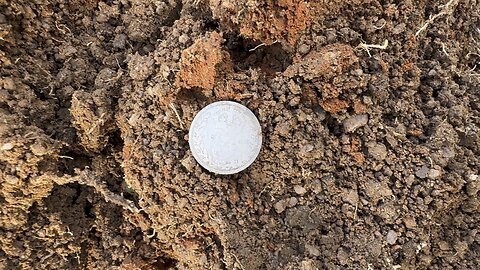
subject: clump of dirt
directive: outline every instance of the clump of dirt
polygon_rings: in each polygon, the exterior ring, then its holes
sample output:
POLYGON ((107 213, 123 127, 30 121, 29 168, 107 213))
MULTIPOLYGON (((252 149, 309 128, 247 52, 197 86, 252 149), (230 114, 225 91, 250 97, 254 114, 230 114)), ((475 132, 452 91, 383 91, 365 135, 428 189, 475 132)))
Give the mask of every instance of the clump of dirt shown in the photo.
POLYGON ((108 93, 103 89, 101 89, 90 93, 82 91, 76 91, 72 96, 70 112, 72 119, 72 124, 77 130, 81 145, 83 145, 88 151, 99 152, 107 145, 109 133, 115 129, 113 122, 113 113, 112 99, 108 97, 108 93))
MULTIPOLYGON (((361 89, 366 86, 368 75, 364 75, 358 64, 358 58, 355 54, 353 48, 347 45, 339 44, 333 44, 322 48, 318 51, 312 51, 298 61, 289 66, 285 71, 284 75, 290 78, 295 77, 301 77, 306 81, 312 83, 317 92, 320 96, 318 102, 325 111, 332 113, 337 113, 349 107, 349 102, 343 99, 337 98, 341 95, 347 96, 348 92, 354 89, 361 89), (346 71, 353 70, 350 74, 346 71)), ((356 104, 360 103, 357 99, 356 104)))
POLYGON ((312 17, 310 15, 308 2, 296 0, 266 1, 255 1, 241 2, 226 0, 215 0, 209 2, 210 7, 214 18, 219 20, 223 27, 227 27, 229 31, 237 30, 245 37, 253 39, 269 45, 275 42, 280 42, 292 45, 296 42, 301 33, 309 26, 312 21, 312 17))
POLYGON ((177 75, 175 85, 180 88, 192 89, 196 87, 202 89, 202 93, 207 97, 211 97, 216 80, 223 75, 220 71, 226 74, 233 72, 229 54, 221 49, 221 44, 223 40, 222 36, 219 33, 213 32, 206 37, 195 41, 194 44, 182 52, 181 59, 180 70, 177 75))
POLYGON ((302 1, 174 1, 152 2, 135 0, 91 1, 47 1, 43 3, 22 0, 0 4, 0 269, 327 269, 334 268, 399 269, 455 268, 472 269, 480 265, 478 228, 480 203, 480 121, 478 12, 473 1, 450 1, 444 6, 432 1, 402 2, 365 0, 308 2, 302 1), (211 174, 196 163, 188 147, 188 128, 196 113, 210 102, 233 99, 252 109, 262 125, 264 143, 258 159, 245 171, 228 177, 211 174))

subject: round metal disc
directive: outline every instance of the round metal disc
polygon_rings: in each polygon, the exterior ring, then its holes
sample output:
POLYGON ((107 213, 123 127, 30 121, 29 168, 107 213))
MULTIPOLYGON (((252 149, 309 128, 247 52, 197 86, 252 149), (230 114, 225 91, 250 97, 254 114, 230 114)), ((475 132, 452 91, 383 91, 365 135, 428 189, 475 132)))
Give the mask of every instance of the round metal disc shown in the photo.
POLYGON ((261 127, 255 115, 246 107, 238 103, 229 101, 221 101, 210 104, 201 110, 195 117, 191 124, 189 132, 189 142, 190 148, 195 159, 202 167, 214 173, 221 174, 233 174, 243 170, 253 163, 260 152, 262 141, 261 127))

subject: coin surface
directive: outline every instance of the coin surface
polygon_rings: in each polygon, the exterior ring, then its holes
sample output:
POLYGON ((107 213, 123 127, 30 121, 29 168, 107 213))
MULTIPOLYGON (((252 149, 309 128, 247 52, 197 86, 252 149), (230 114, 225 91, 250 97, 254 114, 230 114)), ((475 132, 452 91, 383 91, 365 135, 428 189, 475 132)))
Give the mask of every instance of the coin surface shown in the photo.
POLYGON ((229 101, 220 101, 208 105, 197 114, 191 124, 189 132, 189 142, 190 148, 195 159, 200 165, 211 172, 219 174, 233 174, 241 171, 251 165, 258 155, 261 149, 262 139, 261 126, 255 115, 246 107, 238 103, 229 101))

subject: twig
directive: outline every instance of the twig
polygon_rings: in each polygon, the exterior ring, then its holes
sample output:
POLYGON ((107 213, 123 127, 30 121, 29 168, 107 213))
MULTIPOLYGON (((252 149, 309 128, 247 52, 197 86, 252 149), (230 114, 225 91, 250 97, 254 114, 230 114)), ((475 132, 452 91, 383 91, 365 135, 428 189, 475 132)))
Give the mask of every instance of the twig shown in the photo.
POLYGON ((386 21, 384 21, 384 23, 379 27, 378 27, 374 25, 373 24, 373 28, 376 30, 379 30, 385 27, 386 23, 386 21))
POLYGON ((180 126, 183 131, 184 128, 184 123, 179 114, 177 110, 176 109, 175 105, 172 103, 169 104, 169 105, 171 109, 172 109, 176 116, 179 122, 180 126))
POLYGON ((148 235, 147 233, 146 237, 149 238, 153 238, 155 236, 156 232, 155 228, 152 228, 152 234, 148 235))
POLYGON ((385 50, 388 46, 389 43, 387 39, 385 39, 382 45, 374 44, 369 44, 363 43, 363 42, 358 45, 357 48, 361 48, 365 50, 369 56, 371 58, 370 49, 378 49, 385 50))
POLYGON ((442 10, 437 14, 433 16, 429 16, 429 18, 421 28, 416 32, 415 37, 416 37, 423 31, 431 24, 435 21, 434 20, 441 16, 452 13, 457 4, 458 4, 459 0, 451 0, 446 4, 438 7, 442 8, 442 10))
POLYGON ((235 259, 236 261, 239 265, 242 270, 246 269, 244 267, 238 258, 235 254, 231 253, 231 254, 235 259))
POLYGON ((443 53, 448 57, 449 57, 449 54, 447 53, 445 44, 442 42, 441 41, 442 49, 443 53))
MULTIPOLYGON (((266 44, 264 43, 262 43, 258 45, 251 49, 249 49, 249 53, 250 52, 254 51, 261 47, 266 46, 266 44)), ((275 41, 271 44, 269 45, 272 45, 278 43, 278 40, 275 41)))
POLYGON ((135 206, 134 202, 128 200, 121 196, 110 191, 105 184, 101 182, 98 178, 92 171, 88 169, 82 170, 76 169, 75 172, 78 175, 71 177, 57 177, 53 179, 57 184, 61 185, 74 182, 78 182, 79 184, 86 185, 92 187, 99 193, 102 195, 106 202, 110 202, 119 206, 134 213, 138 213, 141 211, 135 206))

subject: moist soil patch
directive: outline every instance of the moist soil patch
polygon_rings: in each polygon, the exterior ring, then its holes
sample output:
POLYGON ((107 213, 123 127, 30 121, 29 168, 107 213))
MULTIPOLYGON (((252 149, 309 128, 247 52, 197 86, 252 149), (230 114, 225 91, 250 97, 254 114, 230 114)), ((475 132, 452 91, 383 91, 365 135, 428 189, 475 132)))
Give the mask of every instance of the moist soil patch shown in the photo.
POLYGON ((342 0, 316 1, 282 0, 278 1, 186 0, 145 1, 137 0, 37 0, 0 0, 0 269, 428 269, 477 269, 480 264, 480 21, 480 4, 477 0, 413 1, 342 0), (261 122, 264 143, 258 158, 247 170, 224 177, 210 173, 196 163, 188 147, 188 129, 196 113, 207 104, 222 100, 237 101, 251 109, 261 122))

